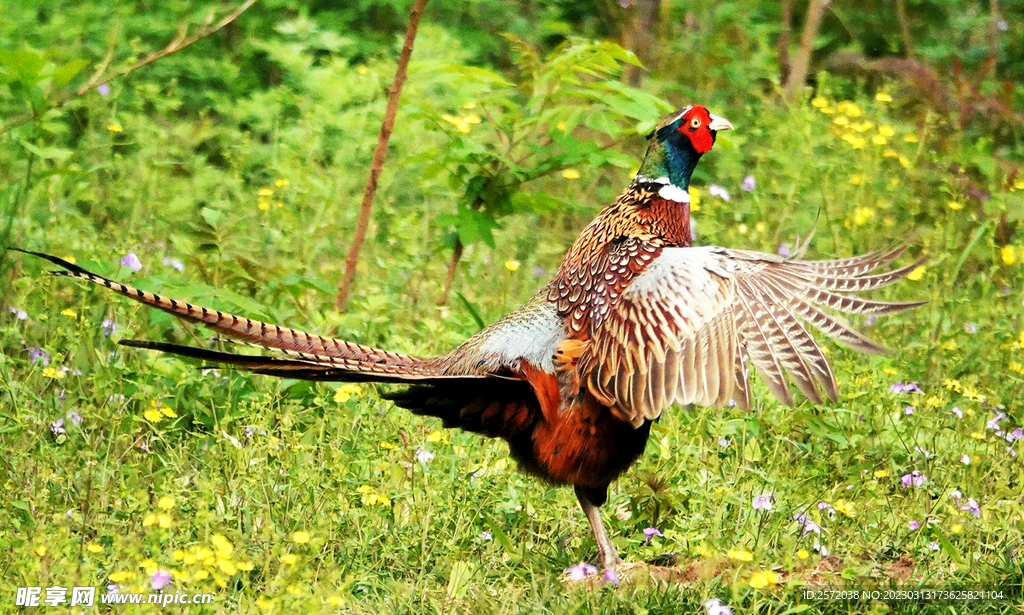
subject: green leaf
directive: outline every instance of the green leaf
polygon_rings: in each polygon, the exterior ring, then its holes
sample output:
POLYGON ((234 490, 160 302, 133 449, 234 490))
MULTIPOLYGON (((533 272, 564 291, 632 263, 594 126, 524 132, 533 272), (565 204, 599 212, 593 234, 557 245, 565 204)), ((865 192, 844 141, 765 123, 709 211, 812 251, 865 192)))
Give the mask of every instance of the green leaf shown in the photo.
POLYGON ((54 71, 52 78, 53 88, 60 88, 70 82, 88 63, 85 59, 77 59, 66 63, 54 71))
POLYGON ((480 330, 486 327, 485 321, 483 320, 475 306, 460 292, 455 292, 455 294, 474 320, 480 330))

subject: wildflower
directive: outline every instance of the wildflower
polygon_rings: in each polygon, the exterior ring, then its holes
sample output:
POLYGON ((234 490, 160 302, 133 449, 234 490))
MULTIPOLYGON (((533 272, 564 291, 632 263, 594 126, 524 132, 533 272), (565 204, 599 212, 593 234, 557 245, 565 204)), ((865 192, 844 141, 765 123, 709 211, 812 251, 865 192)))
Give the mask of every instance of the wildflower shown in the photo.
POLYGON ((917 143, 919 140, 917 135, 912 133, 903 138, 906 143, 917 143))
POLYGON ((435 456, 420 446, 416 451, 414 456, 416 460, 421 463, 426 464, 433 460, 435 456))
POLYGON ((886 125, 880 124, 877 128, 878 133, 882 136, 887 137, 891 137, 895 135, 894 130, 890 126, 886 125))
POLYGON ((758 495, 753 498, 752 507, 756 510, 772 511, 774 498, 774 492, 771 492, 758 495))
POLYGON ((1009 371, 1019 374, 1024 374, 1024 363, 1019 362, 1015 361, 1010 361, 1008 364, 1009 371))
POLYGON ((171 267, 179 272, 184 270, 183 263, 178 259, 167 257, 162 258, 162 264, 171 267))
POLYGON ((616 585, 620 583, 620 579, 615 569, 614 568, 610 568, 605 571, 602 579, 604 583, 611 583, 616 585))
POLYGON ((878 92, 875 96, 875 101, 884 103, 888 103, 893 101, 892 97, 888 93, 882 92, 878 92))
POLYGON ((50 424, 51 432, 55 435, 64 434, 66 432, 63 426, 64 424, 64 418, 60 418, 50 424))
POLYGON ((742 562, 751 562, 753 558, 752 553, 744 549, 729 549, 727 552, 727 558, 742 562))
POLYGON ((292 542, 299 544, 306 544, 310 542, 311 538, 310 534, 306 531, 301 530, 292 533, 291 538, 292 542))
POLYGON ((839 126, 845 126, 849 124, 849 120, 845 115, 840 115, 833 118, 833 123, 839 126))
POLYGON ((841 499, 835 502, 834 509, 839 513, 851 518, 856 515, 853 502, 841 499))
POLYGON ((916 530, 920 528, 920 524, 915 520, 911 520, 908 524, 911 530, 916 530))
POLYGON ((741 234, 745 234, 748 232, 749 228, 746 224, 740 224, 737 228, 738 232, 741 234))
POLYGON ((278 188, 283 188, 289 185, 289 180, 285 178, 279 178, 274 181, 274 185, 278 188))
MULTIPOLYGON (((447 114, 443 114, 440 118, 456 127, 457 131, 463 134, 468 134, 471 130, 470 124, 475 122, 469 122, 464 118, 447 114)), ((478 121, 474 123, 480 123, 478 121)))
POLYGON ((820 109, 828 106, 830 102, 826 98, 821 96, 817 96, 811 100, 811 104, 815 107, 820 109))
POLYGON ((796 553, 796 555, 799 559, 804 560, 808 558, 810 554, 806 549, 800 548, 796 553))
POLYGON ((718 439, 718 443, 720 447, 725 448, 729 447, 732 443, 731 440, 729 440, 719 435, 718 439))
POLYGON ((171 582, 171 575, 165 569, 159 569, 158 571, 151 575, 151 586, 153 590, 158 591, 163 589, 171 582))
POLYGON ((62 310, 61 315, 74 319, 78 317, 77 312, 72 309, 69 308, 62 310))
POLYGON ((66 372, 62 370, 57 369, 53 367, 46 367, 42 370, 42 374, 44 377, 56 380, 63 379, 65 376, 66 372))
POLYGON ((888 476, 889 472, 888 471, 883 469, 879 469, 874 471, 873 476, 876 478, 883 478, 888 476))
POLYGON ((904 414, 908 416, 912 415, 914 411, 914 406, 908 406, 903 409, 904 414))
POLYGON ((860 107, 851 101, 842 101, 836 105, 837 111, 854 118, 861 116, 863 112, 860 107))
POLYGON ((722 187, 716 184, 711 184, 708 189, 710 195, 718 197, 725 201, 729 201, 731 197, 728 191, 722 187))
POLYGON ((15 307, 10 307, 10 312, 15 315, 13 316, 18 320, 24 321, 28 319, 27 313, 23 310, 19 309, 15 307))
POLYGON ((426 442, 435 443, 441 442, 443 443, 447 443, 448 439, 447 435, 443 432, 439 430, 434 430, 425 437, 426 442))
POLYGON ((280 558, 283 563, 287 565, 292 566, 296 564, 298 560, 298 558, 295 554, 291 553, 287 553, 283 555, 280 558))
POLYGON ((104 550, 103 546, 99 544, 94 542, 89 542, 85 547, 86 550, 92 553, 100 553, 104 550))
POLYGON ((597 568, 594 566, 588 563, 581 562, 565 570, 565 574, 568 575, 571 580, 575 582, 582 581, 587 576, 597 573, 597 568))
POLYGON ((791 250, 788 244, 783 243, 778 246, 777 253, 784 257, 789 257, 791 254, 791 250))
POLYGON ((106 83, 102 83, 96 87, 97 92, 102 96, 105 97, 109 95, 111 90, 110 91, 110 86, 106 83))
POLYGON ((122 132, 123 128, 118 122, 112 122, 107 125, 107 130, 113 133, 118 133, 122 132))
POLYGON ((108 318, 101 323, 101 327, 103 331, 103 336, 109 337, 113 335, 116 331, 116 324, 112 319, 108 318))
POLYGON ((808 517, 800 513, 794 513, 793 519, 803 524, 803 528, 800 536, 810 533, 821 534, 821 528, 818 524, 808 517))
POLYGON ((511 272, 515 272, 520 268, 521 264, 518 260, 508 260, 503 263, 506 269, 511 272))
POLYGON ((960 510, 969 512, 976 518, 980 518, 981 514, 980 507, 979 503, 973 498, 968 498, 967 505, 960 507, 960 510))
POLYGON ((905 383, 901 381, 893 384, 890 388, 890 392, 897 394, 908 394, 913 392, 922 393, 922 391, 919 387, 916 382, 909 382, 905 383))
POLYGON ((158 499, 157 504, 158 508, 165 510, 171 509, 175 504, 175 499, 173 496, 165 495, 158 499))
POLYGON ((875 211, 873 207, 856 207, 854 210, 853 221, 856 226, 864 226, 874 217, 875 211))
POLYGON ((999 430, 999 423, 1004 420, 1007 416, 1005 413, 997 411, 996 416, 991 419, 987 422, 986 427, 989 430, 999 430))
POLYGON ((907 488, 911 486, 918 487, 922 486, 928 477, 920 473, 920 471, 915 470, 910 473, 903 475, 901 478, 902 487, 907 488))
POLYGON ((143 266, 141 262, 135 253, 128 253, 121 259, 120 264, 121 266, 130 268, 132 271, 137 272, 141 270, 143 266))
POLYGON ((487 531, 483 531, 480 535, 480 539, 483 541, 488 542, 493 540, 493 536, 491 532, 487 531))
POLYGON ((1002 262, 1006 265, 1013 265, 1017 259, 1015 251, 1013 246, 1009 245, 1001 246, 1000 253, 1002 262))
POLYGON ((664 537, 663 533, 658 528, 654 527, 647 527, 642 531, 646 538, 645 544, 649 545, 654 537, 656 536, 660 538, 664 537))
POLYGON ((172 520, 170 516, 164 513, 160 513, 156 515, 156 520, 159 527, 163 529, 169 529, 172 524, 172 520))
POLYGON ((344 403, 348 401, 355 395, 361 392, 361 388, 355 384, 342 384, 336 391, 334 397, 334 403, 344 403))
POLYGON ((688 186, 688 194, 690 198, 690 203, 691 211, 695 212, 700 210, 701 197, 699 189, 693 186, 688 186))
POLYGON ((822 501, 817 504, 818 509, 821 511, 828 511, 831 515, 835 515, 836 511, 826 502, 822 501))
POLYGON ((369 74, 370 70, 365 65, 361 65, 356 69, 358 74, 364 76, 369 74))
POLYGON ((563 178, 574 180, 578 179, 582 176, 579 171, 575 169, 564 169, 561 174, 563 178))
POLYGON ((970 433, 970 437, 979 441, 981 441, 985 439, 985 435, 981 432, 977 431, 970 433))
POLYGON ((920 281, 923 277, 926 271, 925 266, 918 266, 909 273, 907 274, 906 279, 913 281, 920 281))
POLYGON ((770 585, 774 586, 780 582, 780 575, 773 571, 762 571, 752 574, 748 582, 751 588, 759 589, 764 588, 770 585))
POLYGON ((870 139, 874 145, 882 146, 888 144, 888 140, 885 136, 879 135, 875 135, 870 139))
POLYGON ((732 609, 728 606, 721 603, 720 599, 716 598, 710 598, 704 605, 708 615, 733 615, 732 609))
POLYGON ((748 192, 753 192, 756 188, 756 181, 755 177, 751 175, 746 175, 742 181, 741 186, 741 190, 748 192))

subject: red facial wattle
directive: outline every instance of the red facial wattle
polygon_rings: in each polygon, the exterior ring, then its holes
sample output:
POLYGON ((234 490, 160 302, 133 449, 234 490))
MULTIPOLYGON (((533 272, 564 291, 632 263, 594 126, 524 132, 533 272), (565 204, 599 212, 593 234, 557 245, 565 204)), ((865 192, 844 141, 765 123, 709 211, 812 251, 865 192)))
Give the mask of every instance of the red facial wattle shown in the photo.
POLYGON ((714 141, 709 128, 711 121, 710 114, 702 107, 695 107, 690 113, 683 117, 683 121, 677 130, 687 136, 690 140, 696 152, 703 154, 707 152, 712 148, 714 141))

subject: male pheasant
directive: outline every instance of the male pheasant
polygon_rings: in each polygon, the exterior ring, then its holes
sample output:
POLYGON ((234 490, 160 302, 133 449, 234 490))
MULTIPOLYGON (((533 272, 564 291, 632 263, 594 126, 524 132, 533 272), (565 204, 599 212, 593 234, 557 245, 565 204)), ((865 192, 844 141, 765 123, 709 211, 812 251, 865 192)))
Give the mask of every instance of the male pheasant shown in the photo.
POLYGON ((602 566, 613 567, 620 561, 598 514, 610 484, 642 454, 652 423, 672 404, 722 405, 731 400, 743 407, 749 407, 748 365, 753 365, 771 390, 782 402, 793 403, 786 376, 813 402, 837 398, 836 382, 828 362, 804 324, 865 353, 884 350, 821 307, 862 315, 900 312, 922 304, 878 302, 843 293, 875 289, 897 281, 918 263, 880 274, 870 273, 900 257, 904 247, 833 261, 807 261, 721 247, 692 247, 688 183, 700 157, 712 148, 718 131, 732 129, 730 122, 693 105, 669 115, 649 136, 649 145, 639 173, 618 199, 600 213, 573 244, 553 279, 524 305, 441 357, 420 358, 259 322, 144 291, 92 273, 56 257, 31 252, 65 269, 53 274, 91 281, 145 304, 282 354, 275 357, 253 356, 159 342, 121 340, 123 345, 159 350, 273 376, 324 381, 402 383, 410 386, 386 397, 415 413, 440 417, 445 425, 504 439, 523 469, 556 484, 571 484, 593 530, 602 566))

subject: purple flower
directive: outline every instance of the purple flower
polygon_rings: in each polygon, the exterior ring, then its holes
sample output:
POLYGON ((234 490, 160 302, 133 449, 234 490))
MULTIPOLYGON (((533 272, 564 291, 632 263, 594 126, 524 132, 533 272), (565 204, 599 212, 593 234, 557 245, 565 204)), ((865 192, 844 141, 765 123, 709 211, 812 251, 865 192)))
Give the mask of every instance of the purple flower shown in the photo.
POLYGON ((421 463, 426 464, 433 460, 435 456, 431 453, 422 447, 418 447, 415 453, 415 459, 421 463))
POLYGON ((116 332, 116 326, 115 322, 111 319, 107 317, 101 324, 103 331, 103 335, 108 337, 112 335, 116 332))
POLYGON ((603 582, 608 583, 617 584, 621 583, 620 582, 619 576, 614 568, 610 568, 605 570, 603 577, 603 582))
POLYGON ((569 576, 572 581, 582 581, 586 576, 597 573, 597 568, 590 564, 581 562, 565 570, 565 574, 569 576))
POLYGON ((917 487, 921 487, 928 477, 922 474, 919 471, 915 470, 913 472, 906 474, 901 477, 902 486, 905 488, 912 486, 917 487))
POLYGON ((995 24, 998 29, 1003 32, 1008 31, 1009 25, 1007 21, 1003 19, 999 19, 995 24))
POLYGON ((774 492, 771 492, 758 495, 753 498, 752 507, 756 510, 772 511, 774 496, 774 492))
POLYGON ((720 186, 716 184, 711 184, 708 189, 710 195, 719 197, 723 200, 728 201, 731 199, 729 192, 720 186))
POLYGON ((957 505, 959 505, 959 500, 963 497, 961 492, 957 489, 955 489, 950 493, 950 497, 954 499, 957 505))
POLYGON ((783 243, 778 246, 777 253, 783 257, 787 257, 791 256, 791 250, 788 244, 783 243))
POLYGON ((733 615, 732 609, 728 606, 721 603, 720 599, 716 598, 711 598, 703 605, 707 611, 707 615, 733 615))
POLYGON ((995 430, 999 429, 999 423, 1006 418, 1007 415, 1005 413, 997 411, 996 416, 989 420, 986 425, 987 429, 991 430, 995 430))
POLYGON ((74 411, 66 413, 66 417, 73 425, 77 426, 81 425, 83 421, 83 417, 78 413, 74 411))
POLYGON ((480 535, 480 539, 484 541, 491 541, 493 540, 493 536, 491 532, 487 531, 483 531, 480 535))
POLYGON ((915 520, 911 520, 910 522, 909 520, 909 526, 911 530, 916 530, 920 528, 920 524, 915 520))
POLYGON ((164 265, 169 266, 180 272, 184 270, 183 264, 180 260, 173 258, 165 257, 161 260, 164 265))
POLYGON ((753 192, 756 188, 756 181, 753 175, 748 175, 742 180, 741 187, 742 191, 753 192))
POLYGON ((818 509, 821 511, 828 511, 831 515, 835 515, 835 510, 826 502, 822 501, 817 504, 818 509))
POLYGON ((939 543, 932 541, 934 542, 929 542, 927 546, 930 550, 935 551, 939 551, 940 547, 939 543))
POLYGON ((63 428, 65 422, 63 418, 60 418, 50 424, 51 432, 55 435, 63 434, 67 431, 63 428))
POLYGON ((960 460, 962 464, 966 465, 970 465, 971 461, 969 456, 965 453, 960 460))
POLYGON ((1015 441, 1024 437, 1024 431, 1019 427, 1014 430, 1014 431, 1007 434, 1005 438, 1007 441, 1011 443, 1015 441))
POLYGON ((106 83, 101 83, 96 89, 99 94, 104 97, 108 96, 110 93, 110 86, 106 83))
POLYGON ((654 527, 647 527, 642 531, 646 538, 645 544, 651 544, 652 539, 656 536, 659 537, 664 537, 663 533, 658 528, 654 527))
POLYGON ((968 498, 967 506, 962 506, 960 510, 969 512, 976 518, 980 518, 981 514, 980 507, 979 503, 973 498, 968 498))
POLYGON ((19 309, 15 307, 10 307, 10 312, 15 315, 13 316, 18 320, 24 321, 28 319, 27 313, 23 310, 19 309))
POLYGON ((820 535, 821 531, 821 528, 818 524, 808 517, 800 513, 793 514, 793 519, 803 524, 801 535, 802 536, 812 532, 820 535))
POLYGON ((32 364, 40 363, 44 366, 48 366, 50 364, 51 356, 48 352, 41 350, 37 345, 33 345, 32 349, 28 349, 28 353, 32 364))
POLYGON ((718 439, 718 443, 722 448, 726 448, 730 446, 732 442, 729 440, 719 435, 718 439))
POLYGON ((137 272, 141 270, 143 266, 141 262, 135 253, 129 253, 121 259, 120 264, 121 266, 130 268, 132 271, 137 272))
POLYGON ((922 391, 918 386, 916 382, 910 382, 906 383, 900 382, 895 382, 890 388, 890 392, 897 394, 907 394, 913 392, 921 393, 922 391))
POLYGON ((541 267, 539 265, 535 265, 532 271, 532 278, 535 280, 540 278, 546 274, 545 270, 541 267))
POLYGON ((163 589, 171 582, 171 576, 169 572, 163 569, 160 569, 151 576, 151 585, 152 589, 158 591, 163 589))
POLYGON ((978 330, 977 324, 973 323, 968 323, 964 325, 964 331, 971 334, 976 334, 978 330))
POLYGON ((727 401, 727 405, 730 409, 731 408, 735 407, 737 404, 736 400, 733 398, 729 398, 727 401))
POLYGON ((962 418, 963 416, 963 411, 961 410, 957 407, 953 407, 951 411, 958 418, 962 418))
POLYGON ((912 406, 906 406, 903 411, 905 415, 912 415, 914 411, 914 407, 912 406))

